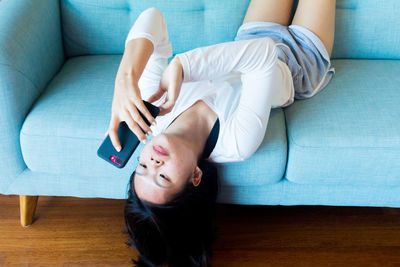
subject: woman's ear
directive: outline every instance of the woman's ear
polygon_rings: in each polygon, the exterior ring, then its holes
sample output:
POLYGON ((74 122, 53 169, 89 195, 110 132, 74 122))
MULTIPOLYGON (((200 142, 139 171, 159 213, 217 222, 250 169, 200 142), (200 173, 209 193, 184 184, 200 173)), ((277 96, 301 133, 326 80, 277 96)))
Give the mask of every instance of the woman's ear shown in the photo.
POLYGON ((196 188, 199 184, 200 184, 202 176, 202 172, 200 168, 197 165, 194 171, 193 175, 191 179, 191 181, 196 188))

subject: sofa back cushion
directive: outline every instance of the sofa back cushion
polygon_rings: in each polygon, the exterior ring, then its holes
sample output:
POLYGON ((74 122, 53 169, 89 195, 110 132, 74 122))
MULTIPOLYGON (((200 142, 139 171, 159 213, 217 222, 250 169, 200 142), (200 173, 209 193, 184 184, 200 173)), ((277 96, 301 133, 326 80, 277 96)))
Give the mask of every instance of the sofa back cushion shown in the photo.
POLYGON ((106 0, 61 0, 62 23, 63 27, 64 44, 67 56, 75 56, 87 54, 122 54, 124 50, 124 44, 126 36, 140 13, 147 8, 155 6, 162 12, 166 20, 169 34, 169 38, 173 46, 173 53, 177 54, 201 46, 205 46, 221 42, 230 41, 234 39, 237 30, 242 22, 250 0, 197 0, 193 1, 181 0, 135 0, 106 0))
MULTIPOLYGON (((122 54, 124 50, 124 41, 130 29, 140 12, 149 7, 154 6, 160 9, 166 19, 174 54, 183 52, 198 47, 233 40, 237 30, 242 22, 250 0, 195 0, 191 1, 181 0, 151 0, 147 1, 135 0, 61 0, 61 8, 62 24, 65 52, 68 57, 93 54, 122 54)), ((400 7, 400 0, 337 0, 336 27, 336 35, 333 53, 333 58, 367 58, 400 59, 400 20, 398 14, 400 7)))
POLYGON ((338 58, 391 59, 400 59, 400 19, 399 15, 400 5, 400 0, 337 0, 335 43, 332 58, 338 58))

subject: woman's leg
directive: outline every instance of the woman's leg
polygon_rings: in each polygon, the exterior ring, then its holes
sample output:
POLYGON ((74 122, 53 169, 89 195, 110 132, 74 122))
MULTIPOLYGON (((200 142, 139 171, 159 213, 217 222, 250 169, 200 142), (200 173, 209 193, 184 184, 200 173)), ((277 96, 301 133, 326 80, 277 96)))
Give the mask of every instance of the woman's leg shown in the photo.
POLYGON ((312 0, 300 0, 292 22, 293 25, 298 25, 307 28, 319 37, 325 46, 330 56, 332 52, 334 38, 335 24, 335 18, 336 0, 322 0, 318 1, 312 0))
POLYGON ((289 24, 293 2, 293 0, 252 0, 249 5, 247 12, 244 19, 243 24, 247 22, 258 21, 274 22, 283 25, 288 26, 289 24))

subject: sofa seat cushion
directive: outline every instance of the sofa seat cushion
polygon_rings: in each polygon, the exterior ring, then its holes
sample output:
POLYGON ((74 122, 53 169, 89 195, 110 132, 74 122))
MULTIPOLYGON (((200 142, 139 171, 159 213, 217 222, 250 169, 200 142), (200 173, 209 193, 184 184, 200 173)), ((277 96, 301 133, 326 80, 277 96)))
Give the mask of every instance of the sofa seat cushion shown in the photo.
MULTIPOLYGON (((98 148, 104 139, 104 134, 107 130, 110 117, 114 86, 114 81, 122 55, 97 55, 77 57, 69 59, 38 100, 28 115, 23 125, 20 136, 22 152, 26 163, 30 170, 40 172, 53 174, 74 175, 85 177, 94 177, 93 183, 96 177, 114 177, 122 175, 128 177, 136 167, 137 163, 136 159, 142 148, 141 144, 131 159, 123 169, 116 168, 99 158, 96 153, 98 148)), ((218 165, 222 175, 222 183, 233 185, 257 185, 275 183, 281 180, 285 172, 287 152, 287 145, 284 112, 279 108, 272 111, 270 117, 267 134, 259 150, 248 161, 218 165)))
POLYGON ((329 85, 309 100, 296 100, 294 104, 284 109, 286 117, 289 149, 287 170, 285 176, 289 181, 305 184, 389 185, 400 185, 400 78, 399 74, 400 66, 400 61, 392 60, 333 60, 333 65, 336 69, 336 73, 329 85))

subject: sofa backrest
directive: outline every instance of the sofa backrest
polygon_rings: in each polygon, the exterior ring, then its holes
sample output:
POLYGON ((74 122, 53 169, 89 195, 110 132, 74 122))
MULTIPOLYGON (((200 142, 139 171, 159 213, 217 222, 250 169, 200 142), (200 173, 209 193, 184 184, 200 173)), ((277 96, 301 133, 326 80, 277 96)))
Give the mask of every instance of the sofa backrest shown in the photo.
POLYGON ((77 0, 61 0, 61 10, 65 51, 68 56, 73 56, 85 54, 123 54, 125 38, 140 13, 148 7, 158 7, 166 19, 170 40, 173 46, 173 54, 180 53, 198 47, 233 40, 237 30, 243 20, 249 0, 197 0, 190 1, 182 0, 77 0))
POLYGON ((400 18, 399 14, 400 8, 400 0, 337 0, 335 44, 333 51, 333 58, 349 58, 396 59, 400 59, 400 18))
MULTIPOLYGON (((233 40, 237 30, 241 24, 250 0, 145 0, 61 0, 61 8, 62 26, 65 52, 67 57, 92 54, 122 54, 124 49, 124 41, 130 29, 140 12, 149 7, 154 6, 160 9, 166 19, 174 54, 180 53, 198 47, 233 40)), ((333 51, 333 58, 367 58, 400 59, 400 20, 398 14, 400 7, 400 0, 337 0, 335 45, 333 51)))

